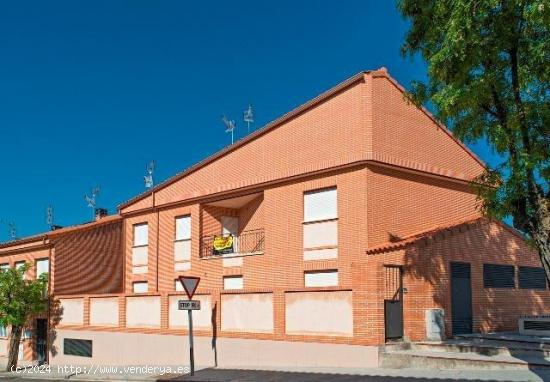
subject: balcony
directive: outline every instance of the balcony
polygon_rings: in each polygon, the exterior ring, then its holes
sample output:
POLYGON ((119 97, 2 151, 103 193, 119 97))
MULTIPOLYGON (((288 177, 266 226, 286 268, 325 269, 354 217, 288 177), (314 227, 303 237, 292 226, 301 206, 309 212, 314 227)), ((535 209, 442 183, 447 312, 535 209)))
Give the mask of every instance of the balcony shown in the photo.
POLYGON ((264 248, 265 234, 264 229, 254 229, 256 230, 243 231, 238 236, 229 234, 212 235, 201 237, 201 258, 220 256, 242 255, 259 254, 264 253, 264 248))

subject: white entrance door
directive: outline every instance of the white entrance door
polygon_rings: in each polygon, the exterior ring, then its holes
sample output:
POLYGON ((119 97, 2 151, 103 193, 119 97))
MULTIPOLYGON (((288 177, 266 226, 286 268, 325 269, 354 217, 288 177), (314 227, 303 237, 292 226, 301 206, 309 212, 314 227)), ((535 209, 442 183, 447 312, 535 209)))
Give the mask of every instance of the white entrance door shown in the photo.
POLYGON ((238 230, 239 226, 238 221, 238 217, 223 216, 221 217, 222 229, 222 233, 224 236, 231 235, 234 237, 233 252, 236 253, 238 252, 238 230))

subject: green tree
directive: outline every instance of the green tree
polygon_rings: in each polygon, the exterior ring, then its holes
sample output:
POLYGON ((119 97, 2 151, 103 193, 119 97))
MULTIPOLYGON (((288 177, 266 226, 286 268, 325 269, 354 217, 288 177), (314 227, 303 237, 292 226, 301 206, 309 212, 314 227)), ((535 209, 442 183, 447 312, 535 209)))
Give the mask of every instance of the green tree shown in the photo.
POLYGON ((9 346, 7 370, 8 371, 17 366, 18 358, 18 350, 23 328, 31 319, 34 315, 45 312, 47 308, 47 286, 48 278, 47 274, 42 274, 38 279, 32 280, 26 280, 24 275, 28 269, 28 265, 24 265, 18 269, 11 268, 4 271, 0 271, 0 325, 11 328, 9 342, 9 346))
POLYGON ((487 170, 474 182, 485 214, 499 218, 512 216, 514 226, 528 236, 538 251, 548 279, 550 280, 550 91, 550 0, 398 0, 398 9, 411 24, 401 50, 404 56, 422 55, 428 66, 428 81, 414 83, 410 94, 413 101, 419 104, 430 101, 435 109, 435 114, 442 122, 450 125, 457 137, 467 142, 474 142, 484 138, 502 159, 500 164, 487 170))

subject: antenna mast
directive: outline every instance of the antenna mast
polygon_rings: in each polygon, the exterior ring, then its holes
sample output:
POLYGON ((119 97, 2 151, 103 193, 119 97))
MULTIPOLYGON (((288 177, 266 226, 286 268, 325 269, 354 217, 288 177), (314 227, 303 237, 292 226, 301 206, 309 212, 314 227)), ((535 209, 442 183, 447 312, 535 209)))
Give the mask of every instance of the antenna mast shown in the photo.
POLYGON ((228 133, 230 132, 231 134, 231 143, 233 146, 234 141, 234 137, 235 121, 233 120, 228 120, 226 116, 224 115, 222 115, 222 121, 226 127, 225 132, 228 133))
POLYGON ((46 210, 46 220, 47 224, 50 228, 50 230, 52 230, 54 226, 54 214, 53 207, 50 205, 49 204, 46 210))
POLYGON ((156 163, 153 159, 146 167, 146 172, 148 173, 144 177, 145 188, 148 189, 152 188, 154 183, 153 180, 153 174, 155 167, 156 163))
POLYGON ((243 113, 243 119, 247 124, 247 132, 250 133, 250 127, 251 123, 254 123, 254 114, 253 110, 252 105, 249 104, 248 108, 243 113))
POLYGON ((12 241, 17 239, 17 231, 15 223, 12 221, 7 221, 0 219, 0 223, 3 223, 7 225, 8 231, 9 240, 13 240, 12 241))
POLYGON ((100 192, 100 188, 101 187, 97 186, 91 189, 91 196, 89 196, 86 193, 84 197, 88 207, 92 209, 92 221, 95 217, 95 209, 97 201, 97 198, 100 192))

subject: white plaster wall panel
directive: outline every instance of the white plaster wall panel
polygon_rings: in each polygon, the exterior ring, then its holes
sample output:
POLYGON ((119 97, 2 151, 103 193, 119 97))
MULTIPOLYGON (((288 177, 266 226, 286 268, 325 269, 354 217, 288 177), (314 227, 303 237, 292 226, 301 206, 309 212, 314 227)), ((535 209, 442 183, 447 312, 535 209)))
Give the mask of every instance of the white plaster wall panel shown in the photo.
POLYGON ((337 246, 338 242, 338 221, 332 221, 304 224, 303 227, 303 242, 304 248, 315 248, 329 246, 337 246))
POLYGON ((304 250, 304 260, 317 260, 334 259, 338 257, 338 249, 336 248, 327 248, 329 249, 308 250, 304 250))
POLYGON ((161 306, 160 297, 156 296, 144 296, 140 297, 126 297, 126 327, 160 327, 161 315, 161 306))
POLYGON ((286 334, 309 335, 344 336, 348 337, 353 335, 353 316, 352 295, 352 291, 328 291, 324 292, 307 292, 285 293, 285 314, 286 334))
POLYGON ((90 325, 105 326, 118 326, 119 322, 119 304, 118 297, 110 297, 106 298, 90 298, 90 325))
POLYGON ((148 246, 144 246, 140 247, 136 247, 132 248, 132 264, 133 266, 146 265, 148 264, 148 246))
POLYGON ((226 331, 254 332, 261 333, 273 333, 273 297, 272 293, 255 293, 253 294, 225 294, 221 296, 221 330, 226 331))
POLYGON ((183 241, 176 241, 174 244, 174 260, 177 261, 189 261, 191 258, 191 241, 189 240, 185 240, 183 241))
POLYGON ((66 325, 79 324, 83 324, 84 313, 83 306, 83 298, 75 298, 73 299, 60 299, 61 312, 61 318, 60 323, 66 325))

